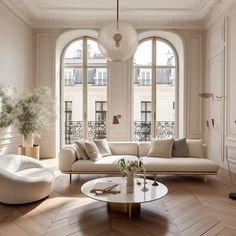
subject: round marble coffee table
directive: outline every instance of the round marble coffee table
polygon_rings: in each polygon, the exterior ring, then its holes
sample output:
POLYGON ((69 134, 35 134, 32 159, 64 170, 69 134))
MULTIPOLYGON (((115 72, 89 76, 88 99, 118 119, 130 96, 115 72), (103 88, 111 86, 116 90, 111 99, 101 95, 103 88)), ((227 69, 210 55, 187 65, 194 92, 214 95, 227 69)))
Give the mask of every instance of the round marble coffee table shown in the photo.
POLYGON ((89 181, 82 185, 81 190, 83 194, 90 198, 100 201, 107 202, 108 209, 110 210, 128 213, 130 219, 132 214, 132 213, 136 211, 140 211, 140 207, 141 203, 153 201, 159 199, 167 194, 168 190, 164 184, 158 182, 158 186, 153 186, 153 181, 146 179, 146 186, 148 189, 148 191, 142 191, 143 185, 143 179, 139 179, 141 186, 136 183, 137 179, 135 177, 134 185, 134 189, 133 193, 126 193, 126 178, 118 177, 108 177, 106 178, 102 178, 96 179, 89 181), (110 182, 117 183, 118 185, 117 189, 119 189, 121 193, 110 193, 96 194, 90 191, 97 182, 110 182))

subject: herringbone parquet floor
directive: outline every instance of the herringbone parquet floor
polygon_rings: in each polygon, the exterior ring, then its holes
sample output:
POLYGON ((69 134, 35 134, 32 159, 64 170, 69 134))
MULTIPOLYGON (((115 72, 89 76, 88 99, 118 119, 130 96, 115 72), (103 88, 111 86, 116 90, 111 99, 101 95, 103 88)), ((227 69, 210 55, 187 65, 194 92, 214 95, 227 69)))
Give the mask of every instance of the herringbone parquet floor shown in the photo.
MULTIPOLYGON (((86 197, 80 192, 80 188, 83 183, 93 178, 100 177, 96 175, 84 175, 78 176, 74 175, 72 184, 69 184, 69 177, 58 172, 55 161, 49 161, 56 173, 57 177, 51 195, 46 199, 36 203, 18 206, 11 206, 0 204, 0 236, 36 236, 40 235, 51 236, 73 235, 96 236, 130 236, 169 235, 198 236, 200 235, 209 236, 217 235, 222 236, 227 236, 236 235, 236 201, 228 199, 228 193, 233 191, 236 192, 236 185, 230 183, 228 172, 222 169, 219 172, 218 176, 208 176, 208 183, 204 183, 202 179, 195 177, 177 177, 173 176, 161 177, 158 180, 168 186, 169 192, 164 198, 153 202, 143 204, 141 213, 130 219, 125 215, 107 211, 106 204, 101 202, 95 201, 86 197)), ((236 174, 234 178, 236 182, 236 174)))

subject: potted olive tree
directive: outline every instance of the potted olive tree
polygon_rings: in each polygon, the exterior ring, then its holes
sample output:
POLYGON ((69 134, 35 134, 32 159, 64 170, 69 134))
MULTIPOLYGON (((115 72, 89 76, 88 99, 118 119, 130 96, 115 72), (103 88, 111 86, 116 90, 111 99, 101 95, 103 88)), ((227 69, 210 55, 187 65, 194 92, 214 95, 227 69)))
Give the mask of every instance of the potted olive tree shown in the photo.
POLYGON ((55 117, 55 100, 49 88, 45 87, 36 88, 33 92, 29 92, 25 93, 21 96, 15 96, 14 93, 9 93, 4 87, 0 87, 0 97, 1 101, 0 112, 0 128, 7 127, 10 125, 14 125, 22 136, 23 138, 22 147, 33 147, 34 143, 34 137, 41 134, 46 128, 51 118, 55 117))

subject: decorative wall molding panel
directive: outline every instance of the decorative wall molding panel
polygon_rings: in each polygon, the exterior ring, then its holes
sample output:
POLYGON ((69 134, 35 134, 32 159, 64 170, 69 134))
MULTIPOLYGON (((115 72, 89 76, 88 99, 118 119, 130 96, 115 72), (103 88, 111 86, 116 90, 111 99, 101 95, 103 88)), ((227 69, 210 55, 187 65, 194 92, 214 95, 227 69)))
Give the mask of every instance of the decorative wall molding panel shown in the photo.
POLYGON ((227 68, 228 76, 226 89, 227 93, 227 99, 226 116, 227 120, 226 129, 226 135, 227 139, 235 139, 236 141, 236 111, 235 107, 236 95, 235 91, 236 85, 236 69, 235 65, 236 59, 236 52, 235 48, 236 36, 235 23, 236 25, 236 15, 234 14, 233 14, 228 17, 227 24, 228 22, 227 29, 227 59, 228 63, 227 64, 227 68))
POLYGON ((187 129, 188 137, 197 138, 202 137, 202 101, 198 95, 202 89, 202 66, 203 62, 202 51, 202 35, 191 34, 189 37, 188 58, 188 66, 187 89, 187 107, 188 105, 187 113, 187 117, 188 124, 187 129))
MULTIPOLYGON (((36 87, 42 86, 46 86, 51 88, 53 93, 55 89, 55 79, 52 75, 55 68, 52 63, 53 54, 54 53, 54 48, 52 42, 51 33, 45 32, 40 32, 36 34, 36 87)), ((55 134, 55 127, 54 122, 51 123, 49 127, 48 131, 44 133, 38 141, 39 145, 41 146, 40 151, 40 157, 44 158, 45 157, 55 157, 55 134)))
POLYGON ((213 99, 207 100, 207 119, 209 123, 209 127, 207 127, 208 149, 208 157, 212 159, 222 166, 224 161, 224 50, 213 57, 209 58, 207 65, 208 77, 208 81, 207 90, 213 92, 213 99), (221 100, 217 100, 216 96, 223 96, 221 100))
POLYGON ((236 147, 234 146, 227 145, 226 148, 227 152, 226 152, 230 167, 231 171, 236 172, 236 147))

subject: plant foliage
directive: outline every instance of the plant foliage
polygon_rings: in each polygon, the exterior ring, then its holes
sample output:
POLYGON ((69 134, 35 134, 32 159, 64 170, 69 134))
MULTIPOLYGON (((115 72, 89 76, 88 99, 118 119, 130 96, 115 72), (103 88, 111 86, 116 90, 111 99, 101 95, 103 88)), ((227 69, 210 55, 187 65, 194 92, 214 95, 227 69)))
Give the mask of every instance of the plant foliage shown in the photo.
POLYGON ((137 161, 125 161, 125 159, 123 158, 119 160, 118 163, 119 164, 121 173, 123 177, 128 175, 126 174, 129 172, 133 172, 142 171, 143 169, 143 162, 141 160, 137 161))
POLYGON ((50 89, 46 87, 41 87, 36 89, 32 92, 28 92, 17 98, 13 95, 8 94, 3 87, 0 87, 0 93, 1 103, 2 107, 0 115, 0 128, 7 127, 12 124, 17 128, 19 132, 26 137, 31 134, 35 134, 38 135, 45 130, 49 123, 49 119, 55 117, 55 100, 52 94, 50 89))

